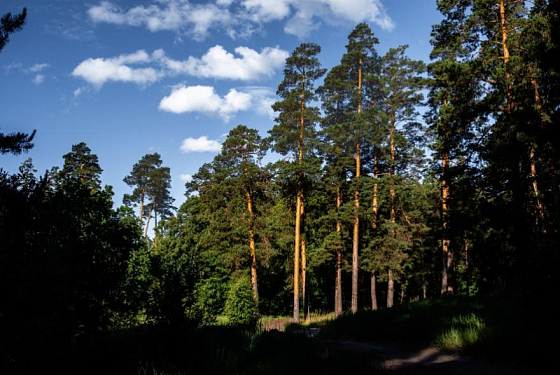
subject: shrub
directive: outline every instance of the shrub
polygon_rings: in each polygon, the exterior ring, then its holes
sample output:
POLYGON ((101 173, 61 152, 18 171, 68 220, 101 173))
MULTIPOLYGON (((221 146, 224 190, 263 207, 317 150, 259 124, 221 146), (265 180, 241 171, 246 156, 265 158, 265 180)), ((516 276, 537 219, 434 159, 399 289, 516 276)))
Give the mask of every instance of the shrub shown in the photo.
POLYGON ((233 280, 227 298, 224 311, 225 315, 228 317, 230 325, 255 325, 258 319, 258 313, 256 303, 253 295, 251 283, 249 277, 243 277, 236 280, 233 280))

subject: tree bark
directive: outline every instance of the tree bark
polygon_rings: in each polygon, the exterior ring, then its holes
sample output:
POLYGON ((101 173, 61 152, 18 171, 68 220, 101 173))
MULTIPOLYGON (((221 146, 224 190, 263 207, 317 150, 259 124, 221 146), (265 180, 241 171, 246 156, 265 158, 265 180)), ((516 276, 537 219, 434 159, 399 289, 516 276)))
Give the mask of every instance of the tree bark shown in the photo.
POLYGON ((377 298, 376 293, 376 276, 375 269, 372 269, 371 274, 371 296, 372 310, 377 310, 378 308, 377 298))
MULTIPOLYGON (((372 211, 372 229, 374 232, 377 227, 378 213, 378 162, 377 153, 374 153, 374 184, 373 188, 372 211)), ((371 276, 371 283, 370 290, 371 298, 372 310, 377 310, 378 307, 376 291, 376 274, 375 269, 372 265, 371 276)))
MULTIPOLYGON (((245 191, 247 208, 249 229, 249 245, 251 260, 251 279, 253 295, 256 303, 258 306, 259 298, 258 289, 257 266, 256 248, 255 244, 254 233, 254 219, 253 204, 252 197, 250 193, 249 187, 245 187, 245 191)), ((248 174, 246 163, 248 158, 247 153, 243 146, 243 152, 244 172, 246 179, 248 174)))
MULTIPOLYGON (((303 202, 303 177, 300 171, 298 186, 296 204, 295 242, 294 251, 294 295, 293 318, 296 322, 299 322, 299 287, 300 269, 301 221, 303 202)), ((298 143, 298 162, 301 167, 303 159, 304 122, 305 102, 305 75, 302 75, 301 82, 302 80, 302 90, 300 96, 300 131, 298 143)))
MULTIPOLYGON (((336 269, 335 292, 335 316, 339 317, 342 313, 342 249, 339 247, 337 247, 336 254, 336 269)), ((340 186, 337 186, 336 199, 336 209, 338 215, 341 205, 341 195, 340 186)), ((339 219, 337 215, 336 224, 336 228, 337 234, 339 241, 341 238, 341 225, 339 219)))
POLYGON ((442 163, 442 169, 443 169, 441 186, 442 190, 442 217, 443 235, 442 244, 443 266, 442 273, 441 294, 444 295, 453 293, 453 288, 451 282, 451 274, 453 267, 453 254, 451 253, 448 224, 448 203, 449 193, 448 170, 448 154, 447 152, 443 154, 442 163))
MULTIPOLYGON (((157 210, 154 210, 154 228, 157 228, 157 210)), ((155 229, 154 234, 154 247, 157 248, 157 232, 155 229)))
MULTIPOLYGON (((309 318, 309 310, 306 291, 306 265, 307 267, 306 260, 306 243, 305 238, 302 234, 301 239, 301 260, 302 268, 301 272, 302 280, 302 294, 303 310, 306 322, 309 318)), ((303 212, 303 207, 302 210, 303 212)))
MULTIPOLYGON (((352 313, 356 313, 358 308, 358 294, 359 252, 359 208, 360 204, 359 197, 359 180, 361 171, 360 150, 359 136, 356 145, 356 189, 354 195, 354 216, 353 239, 352 266, 352 290, 351 309, 352 313)), ((362 79, 362 60, 360 57, 358 71, 358 100, 357 113, 359 117, 361 114, 361 101, 362 79)), ((358 135, 360 133, 358 128, 358 135)))
POLYGON ((142 188, 142 191, 140 205, 140 224, 142 227, 143 219, 144 201, 145 197, 146 189, 146 187, 145 184, 142 188))
MULTIPOLYGON (((536 163, 535 145, 531 143, 530 154, 531 174, 533 191, 536 202, 536 206, 538 215, 538 219, 537 226, 539 226, 542 234, 546 234, 547 230, 545 219, 545 209, 542 203, 540 196, 538 185, 538 179, 536 163)), ((537 81, 534 77, 531 77, 531 83, 534 90, 534 95, 535 103, 542 117, 543 116, 542 109, 537 81)), ((532 76, 532 69, 530 69, 530 73, 532 76)))
POLYGON ((394 303, 394 285, 393 270, 389 267, 388 274, 388 284, 387 303, 387 307, 389 308, 393 307, 394 303))
MULTIPOLYGON (((390 116, 390 122, 391 126, 390 133, 390 144, 391 166, 390 173, 391 177, 390 192, 391 205, 390 210, 390 219, 392 224, 395 225, 396 223, 396 192, 394 187, 395 167, 396 160, 395 151, 395 127, 396 123, 395 112, 393 109, 390 116)), ((388 284, 387 303, 387 307, 392 307, 394 299, 394 289, 393 270, 391 265, 388 270, 388 284)), ((396 237, 395 229, 391 229, 390 234, 394 237, 396 237)))
POLYGON ((148 230, 151 217, 151 212, 152 212, 150 209, 148 216, 145 228, 144 236, 147 237, 148 237, 148 230))

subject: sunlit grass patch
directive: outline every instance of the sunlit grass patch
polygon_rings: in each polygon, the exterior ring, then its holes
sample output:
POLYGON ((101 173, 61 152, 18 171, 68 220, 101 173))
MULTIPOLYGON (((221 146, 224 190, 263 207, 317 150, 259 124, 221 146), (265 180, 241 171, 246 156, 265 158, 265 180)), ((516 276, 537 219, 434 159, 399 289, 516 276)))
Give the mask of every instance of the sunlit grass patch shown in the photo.
POLYGON ((451 318, 451 327, 445 329, 434 341, 434 345, 442 349, 458 351, 463 350, 470 346, 474 345, 481 341, 485 332, 486 325, 483 319, 474 313, 455 316, 451 318))

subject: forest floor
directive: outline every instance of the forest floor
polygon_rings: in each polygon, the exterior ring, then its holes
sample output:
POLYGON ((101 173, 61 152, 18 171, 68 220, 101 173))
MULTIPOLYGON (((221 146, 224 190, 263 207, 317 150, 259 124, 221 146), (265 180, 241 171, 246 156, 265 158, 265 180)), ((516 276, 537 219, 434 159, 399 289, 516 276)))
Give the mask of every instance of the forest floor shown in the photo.
MULTIPOLYGON (((292 318, 284 317, 262 322, 262 330, 267 331, 276 330, 293 334, 300 334, 315 339, 335 351, 339 349, 345 352, 355 353, 361 357, 368 357, 372 362, 378 364, 374 367, 391 374, 456 374, 461 375, 465 374, 496 375, 501 374, 510 375, 533 374, 537 375, 552 374, 553 372, 541 371, 507 363, 488 361, 480 358, 472 357, 456 352, 444 350, 436 347, 403 343, 364 340, 350 337, 340 338, 324 337, 320 334, 321 328, 308 321, 300 325, 294 323, 292 318)), ((321 322, 329 321, 333 317, 317 316, 314 320, 321 322)))
POLYGON ((379 342, 361 342, 350 340, 320 340, 332 348, 340 348, 368 355, 375 358, 382 369, 390 373, 403 374, 450 374, 465 375, 469 374, 486 375, 510 375, 533 374, 538 375, 547 373, 505 364, 492 363, 451 352, 443 351, 433 347, 419 348, 411 346, 390 344, 379 342))

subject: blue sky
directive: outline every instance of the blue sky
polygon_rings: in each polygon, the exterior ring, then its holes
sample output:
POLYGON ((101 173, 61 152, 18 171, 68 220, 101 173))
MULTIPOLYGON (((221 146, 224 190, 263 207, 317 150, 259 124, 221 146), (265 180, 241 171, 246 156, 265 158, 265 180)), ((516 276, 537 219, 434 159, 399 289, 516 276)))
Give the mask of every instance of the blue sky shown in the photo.
POLYGON ((103 183, 114 186, 116 204, 120 204, 123 194, 131 191, 122 180, 144 154, 158 152, 172 173, 172 192, 178 207, 184 200, 184 182, 205 162, 211 161, 218 151, 223 135, 239 123, 258 129, 263 137, 274 124, 270 104, 274 102, 276 87, 281 80, 284 58, 302 42, 315 42, 322 46, 321 61, 327 69, 338 63, 345 48, 348 34, 358 22, 367 22, 380 40, 379 53, 402 44, 409 44, 409 57, 428 61, 431 26, 441 20, 433 0, 222 0, 208 1, 168 0, 122 0, 81 2, 73 0, 1 0, 0 14, 20 12, 24 5, 28 8, 28 18, 23 30, 11 36, 10 41, 0 54, 0 133, 37 131, 34 148, 28 154, 1 156, 0 167, 13 173, 28 156, 32 158, 39 173, 62 164, 62 155, 70 151, 72 145, 84 141, 100 159, 103 183))

